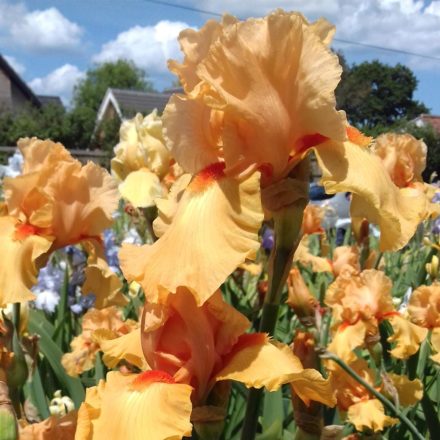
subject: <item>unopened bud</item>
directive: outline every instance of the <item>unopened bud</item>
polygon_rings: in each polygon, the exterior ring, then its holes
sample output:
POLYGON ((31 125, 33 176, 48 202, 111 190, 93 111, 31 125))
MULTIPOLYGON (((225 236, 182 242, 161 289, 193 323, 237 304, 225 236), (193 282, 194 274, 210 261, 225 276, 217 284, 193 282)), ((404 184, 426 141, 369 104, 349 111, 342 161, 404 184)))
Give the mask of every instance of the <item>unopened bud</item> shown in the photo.
POLYGON ((439 260, 438 256, 434 255, 431 260, 431 262, 426 264, 426 272, 428 273, 432 280, 435 280, 439 275, 439 260))

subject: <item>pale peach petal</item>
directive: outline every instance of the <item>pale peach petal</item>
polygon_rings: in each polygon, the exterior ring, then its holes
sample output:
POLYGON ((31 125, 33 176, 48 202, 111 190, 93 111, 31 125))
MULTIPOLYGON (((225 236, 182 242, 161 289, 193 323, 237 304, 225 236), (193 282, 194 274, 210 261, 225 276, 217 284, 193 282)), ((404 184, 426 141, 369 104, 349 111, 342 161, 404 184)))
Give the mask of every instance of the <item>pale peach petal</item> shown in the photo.
POLYGON ((391 342, 396 342, 396 347, 390 351, 393 356, 400 359, 405 359, 417 352, 422 341, 426 338, 428 331, 426 328, 420 327, 410 322, 401 316, 396 315, 387 318, 392 325, 394 333, 388 340, 391 342))
POLYGON ((166 198, 159 198, 155 200, 156 205, 158 209, 158 217, 154 220, 153 225, 154 232, 157 237, 161 237, 171 224, 178 208, 180 200, 191 180, 192 176, 189 174, 183 174, 174 182, 169 191, 166 198))
POLYGON ((224 112, 223 148, 228 170, 240 162, 247 163, 243 167, 253 164, 272 164, 274 177, 279 177, 286 167, 289 156, 301 153, 306 148, 317 144, 304 145, 303 139, 318 134, 320 138, 328 138, 341 141, 346 138, 344 113, 336 111, 334 91, 340 79, 341 70, 337 58, 320 39, 320 33, 309 25, 300 14, 288 13, 279 10, 262 19, 251 19, 228 28, 211 46, 206 56, 197 67, 196 73, 210 88, 205 94, 205 101, 211 107, 224 112))
POLYGON ((44 167, 51 166, 60 161, 66 161, 73 162, 74 160, 69 152, 62 144, 54 142, 50 140, 41 140, 34 137, 32 138, 22 138, 18 140, 17 144, 20 151, 23 155, 24 159, 22 170, 22 174, 26 174, 38 171, 44 167))
POLYGON ((321 182, 329 193, 343 192, 347 191, 352 192, 351 213, 352 217, 366 218, 371 222, 379 225, 381 231, 380 244, 381 250, 396 250, 404 246, 413 235, 418 225, 423 219, 426 207, 426 201, 416 189, 399 189, 392 182, 378 157, 372 154, 366 149, 350 142, 339 143, 327 142, 314 149, 320 167, 323 173, 321 182))
POLYGON ((5 307, 8 303, 25 302, 35 298, 34 294, 29 289, 37 283, 37 276, 40 265, 37 259, 42 258, 48 252, 52 244, 50 237, 46 237, 35 235, 31 235, 25 236, 21 239, 15 239, 16 229, 20 224, 14 217, 0 217, 0 252, 3 257, 0 267, 0 307, 5 307))
POLYGON ((141 208, 147 208, 155 205, 154 199, 163 196, 164 190, 157 175, 145 168, 142 168, 138 170, 131 172, 119 186, 119 190, 123 198, 129 201, 134 207, 141 208))
POLYGON ((189 29, 183 30, 179 35, 179 41, 181 49, 185 56, 182 64, 174 60, 169 60, 168 65, 170 71, 178 75, 181 84, 186 92, 189 94, 200 81, 196 73, 197 64, 205 57, 211 45, 220 35, 224 27, 234 23, 237 21, 233 16, 225 15, 221 24, 214 20, 208 20, 199 30, 189 29))
POLYGON ((173 95, 165 108, 163 117, 165 126, 164 133, 168 147, 177 161, 184 170, 189 173, 194 174, 213 163, 218 162, 222 155, 219 150, 221 142, 220 137, 222 126, 222 117, 220 113, 213 110, 207 106, 202 99, 190 99, 183 95, 173 95))
POLYGON ((153 381, 155 377, 149 377, 147 372, 136 375, 123 376, 119 373, 112 372, 107 375, 107 382, 101 397, 101 411, 94 427, 94 438, 101 439, 107 438, 117 440, 144 440, 146 435, 152 440, 176 440, 191 435, 192 428, 190 417, 192 407, 190 399, 192 388, 188 385, 159 381, 153 381))
POLYGON ((263 218, 259 188, 259 173, 255 173, 249 178, 241 183, 234 179, 225 177, 217 166, 217 172, 210 168, 195 177, 183 195, 172 223, 164 234, 155 244, 140 247, 124 245, 120 252, 121 267, 127 280, 140 282, 147 298, 152 302, 163 301, 169 292, 174 294, 179 286, 186 286, 195 297, 199 305, 203 304, 215 291, 229 274, 247 258, 253 258, 259 246, 258 233, 263 218), (190 247, 187 240, 191 240, 190 247))
POLYGON ((104 331, 101 329, 96 330, 93 335, 93 339, 98 343, 103 354, 103 360, 107 367, 111 369, 116 367, 121 360, 125 360, 144 371, 149 368, 144 358, 142 350, 140 329, 136 328, 131 332, 116 338, 112 338, 108 331, 104 331))
POLYGON ((355 426, 356 430, 361 432, 365 429, 372 429, 374 432, 381 431, 388 426, 392 426, 398 422, 399 420, 385 415, 385 411, 381 402, 376 399, 371 399, 369 400, 360 402, 353 405, 348 409, 347 418, 355 426))

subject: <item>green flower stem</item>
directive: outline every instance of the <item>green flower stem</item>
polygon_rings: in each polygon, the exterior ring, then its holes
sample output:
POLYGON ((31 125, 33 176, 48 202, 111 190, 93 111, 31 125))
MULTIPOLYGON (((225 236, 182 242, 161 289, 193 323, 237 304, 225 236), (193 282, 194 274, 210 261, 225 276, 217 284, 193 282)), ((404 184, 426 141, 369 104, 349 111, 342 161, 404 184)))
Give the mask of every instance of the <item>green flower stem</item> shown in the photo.
POLYGON ((12 318, 13 324, 17 334, 18 336, 20 333, 20 312, 21 304, 19 303, 14 303, 13 306, 12 314, 12 318))
MULTIPOLYGON (((274 225, 275 243, 271 255, 269 263, 269 287, 263 307, 259 330, 272 336, 274 335, 282 292, 291 267, 294 253, 298 245, 303 213, 307 200, 302 198, 291 206, 284 209, 274 214, 274 225)), ((255 439, 258 423, 258 419, 263 393, 263 389, 250 389, 247 402, 246 412, 243 424, 242 435, 242 440, 251 440, 255 439)))
POLYGON ((411 421, 390 401, 384 396, 375 389, 369 384, 352 369, 341 359, 337 356, 332 353, 328 352, 324 352, 321 356, 323 358, 332 360, 336 363, 345 371, 359 383, 364 387, 373 395, 390 411, 401 420, 401 422, 405 424, 409 431, 413 434, 414 438, 416 438, 420 440, 424 440, 424 438, 417 429, 411 421))

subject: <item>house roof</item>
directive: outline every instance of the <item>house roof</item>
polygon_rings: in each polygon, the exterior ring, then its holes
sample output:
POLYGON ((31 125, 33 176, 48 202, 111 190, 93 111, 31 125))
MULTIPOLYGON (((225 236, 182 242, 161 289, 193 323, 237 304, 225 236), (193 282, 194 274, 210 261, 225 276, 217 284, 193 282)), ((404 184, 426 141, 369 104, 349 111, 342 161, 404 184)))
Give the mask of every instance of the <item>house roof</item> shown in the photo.
POLYGON ((429 124, 434 128, 436 132, 440 134, 440 115, 421 114, 421 115, 416 118, 415 121, 416 125, 421 126, 428 124, 429 124))
POLYGON ((43 106, 50 105, 57 105, 61 107, 64 107, 62 102, 59 96, 45 95, 37 95, 37 97, 43 106))
POLYGON ((133 90, 109 88, 106 93, 98 112, 98 121, 103 117, 108 105, 112 103, 119 117, 123 119, 126 115, 139 112, 142 113, 148 113, 155 109, 156 109, 161 113, 164 109, 172 93, 145 92, 133 90))
POLYGON ((35 95, 29 87, 20 77, 10 65, 5 58, 0 55, 0 69, 4 71, 14 84, 20 89, 23 94, 30 102, 38 107, 41 107, 41 103, 37 96, 35 95))

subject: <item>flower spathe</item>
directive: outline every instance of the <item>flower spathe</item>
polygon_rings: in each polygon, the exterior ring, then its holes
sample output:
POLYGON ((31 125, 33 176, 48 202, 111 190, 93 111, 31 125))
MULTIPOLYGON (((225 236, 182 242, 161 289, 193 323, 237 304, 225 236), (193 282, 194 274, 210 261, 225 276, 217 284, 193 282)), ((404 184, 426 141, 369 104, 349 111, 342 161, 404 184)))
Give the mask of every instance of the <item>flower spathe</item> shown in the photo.
POLYGON ((0 272, 0 305, 9 302, 21 302, 35 298, 29 289, 36 283, 36 276, 40 267, 45 264, 50 253, 55 250, 70 244, 74 244, 88 238, 99 238, 100 233, 112 223, 111 214, 117 206, 117 192, 112 178, 105 170, 92 163, 83 166, 69 154, 62 145, 47 141, 26 138, 19 141, 18 145, 24 156, 23 174, 14 178, 4 178, 4 191, 8 215, 1 217, 2 229, 1 251, 9 255, 8 264, 2 265, 0 272))

